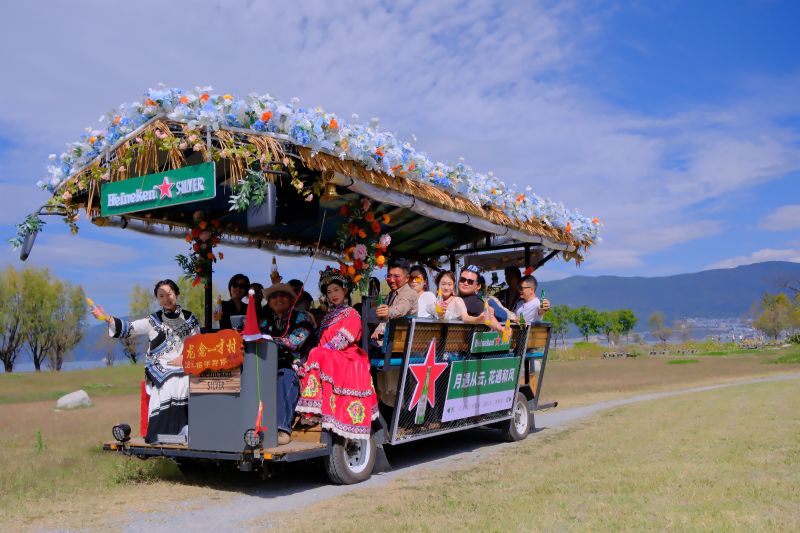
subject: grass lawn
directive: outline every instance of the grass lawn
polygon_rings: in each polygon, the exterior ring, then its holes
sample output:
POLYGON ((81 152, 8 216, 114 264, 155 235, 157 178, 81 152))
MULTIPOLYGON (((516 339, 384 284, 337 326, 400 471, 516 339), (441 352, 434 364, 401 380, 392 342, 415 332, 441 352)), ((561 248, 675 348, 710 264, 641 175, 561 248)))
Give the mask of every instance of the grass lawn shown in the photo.
POLYGON ((140 384, 144 374, 142 365, 122 364, 118 366, 63 372, 44 371, 40 372, 0 374, 0 404, 57 399, 66 394, 81 389, 85 390, 92 397, 99 395, 137 393, 140 389, 140 384))
MULTIPOLYGON (((459 466, 413 474, 407 479, 398 478, 384 487, 353 491, 302 510, 302 516, 313 517, 314 531, 619 531, 796 531, 800 518, 800 394, 795 380, 741 386, 645 402, 603 412, 564 431, 537 436, 484 457, 481 461, 463 460, 459 466)), ((293 512, 285 514, 278 530, 308 531, 308 523, 293 512)))
MULTIPOLYGON (((104 524, 113 530, 113 517, 130 512, 157 512, 171 505, 180 505, 182 510, 224 500, 232 494, 249 492, 264 485, 257 477, 231 472, 184 477, 170 461, 157 460, 142 461, 100 451, 100 442, 111 439, 110 430, 116 422, 129 422, 138 435, 139 400, 138 392, 143 373, 142 366, 123 366, 66 372, 45 372, 15 377, 0 375, 0 435, 0 512, 0 531, 27 531, 44 529, 98 527, 104 524), (91 408, 54 412, 56 397, 80 388, 86 389, 95 405, 91 408), (38 450, 36 434, 39 429, 44 448, 38 450), (114 387, 90 388, 89 384, 110 384, 114 387)), ((543 401, 559 400, 559 409, 642 393, 682 389, 711 384, 800 372, 800 363, 762 364, 764 357, 699 357, 699 363, 688 365, 667 365, 668 357, 548 362, 542 396, 543 401)), ((540 447, 561 436, 531 436, 524 446, 540 447)), ((593 440, 584 438, 583 443, 590 451, 594 445, 593 440)), ((613 430, 620 437, 628 432, 626 427, 613 430)), ((699 417, 694 423, 699 427, 707 421, 699 417)), ((783 355, 773 351, 772 357, 783 355)))

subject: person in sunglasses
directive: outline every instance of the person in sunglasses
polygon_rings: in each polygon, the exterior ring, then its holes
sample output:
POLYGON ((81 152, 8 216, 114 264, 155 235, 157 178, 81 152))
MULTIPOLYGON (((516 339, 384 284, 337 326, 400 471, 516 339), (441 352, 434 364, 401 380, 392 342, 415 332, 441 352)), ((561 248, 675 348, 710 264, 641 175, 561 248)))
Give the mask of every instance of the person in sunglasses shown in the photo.
MULTIPOLYGON (((480 274, 479 268, 473 265, 469 265, 462 270, 458 280, 458 293, 466 309, 466 314, 461 318, 465 323, 474 324, 478 324, 485 323, 487 318, 484 314, 484 300, 479 296, 479 292, 485 285, 480 274)), ((486 312, 488 312, 489 327, 493 330, 498 332, 503 331, 504 327, 497 320, 494 315, 491 305, 486 312)))
POLYGON ((417 292, 418 300, 418 311, 416 316, 423 318, 431 318, 433 315, 430 310, 435 304, 436 298, 433 293, 429 291, 428 280, 428 275, 424 267, 420 265, 416 265, 411 268, 409 275, 409 286, 417 292))
POLYGON ((289 284, 277 283, 263 290, 263 295, 267 301, 268 313, 260 328, 263 333, 269 335, 278 346, 278 374, 277 385, 278 407, 278 442, 281 446, 291 441, 292 425, 299 396, 300 386, 297 370, 302 366, 301 358, 304 353, 304 349, 313 329, 313 320, 306 310, 296 306, 297 295, 289 284))
POLYGON ((539 321, 544 314, 550 309, 550 303, 546 298, 541 302, 536 296, 536 291, 538 287, 538 283, 535 277, 531 275, 527 275, 520 280, 518 288, 520 295, 520 299, 516 306, 515 311, 518 316, 524 316, 525 320, 529 322, 539 321))
MULTIPOLYGON (((387 266, 388 272, 386 278, 390 291, 385 304, 378 306, 376 310, 376 316, 382 320, 393 319, 405 316, 416 316, 418 311, 418 299, 417 292, 408 285, 410 266, 407 260, 399 258, 389 260, 387 266)), ((383 336, 385 329, 385 323, 380 323, 370 338, 378 340, 383 336)))
POLYGON ((247 304, 241 300, 247 295, 251 285, 249 278, 243 274, 236 274, 230 280, 228 284, 229 293, 231 297, 229 300, 221 302, 222 314, 220 320, 220 329, 233 329, 231 322, 231 316, 246 315, 247 308, 247 304))

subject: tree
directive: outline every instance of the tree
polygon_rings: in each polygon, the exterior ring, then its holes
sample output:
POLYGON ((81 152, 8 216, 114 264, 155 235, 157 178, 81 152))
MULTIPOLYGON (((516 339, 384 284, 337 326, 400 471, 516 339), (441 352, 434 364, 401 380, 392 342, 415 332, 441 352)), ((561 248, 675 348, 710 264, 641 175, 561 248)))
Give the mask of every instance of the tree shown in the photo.
POLYGON ((56 279, 53 283, 53 291, 54 299, 52 307, 52 342, 48 355, 48 364, 52 370, 60 371, 70 352, 84 337, 87 315, 84 291, 81 286, 73 286, 69 281, 56 279))
POLYGON ((674 322, 673 326, 673 330, 681 339, 684 344, 689 340, 691 340, 692 333, 694 328, 693 324, 683 320, 679 320, 674 322))
POLYGON ((616 333, 616 334, 620 334, 621 328, 619 321, 619 315, 618 311, 603 311, 598 316, 599 329, 607 336, 607 343, 610 347, 611 341, 611 336, 616 333))
POLYGON ((575 309, 572 313, 572 321, 578 328, 585 341, 588 342, 589 335, 600 331, 599 315, 596 310, 591 309, 584 305, 580 309, 575 309))
POLYGON ((12 372, 20 351, 24 345, 26 320, 24 320, 24 312, 22 302, 24 294, 21 273, 8 264, 6 269, 0 272, 0 359, 3 363, 5 372, 12 372))
POLYGON ((637 324, 639 320, 631 309, 622 309, 618 311, 619 317, 620 330, 620 334, 627 336, 626 337, 626 342, 628 342, 628 336, 630 332, 634 329, 637 324))
POLYGON ((27 323, 25 330, 25 341, 27 346, 28 354, 32 361, 37 372, 41 372, 41 366, 53 345, 55 324, 53 320, 55 295, 52 282, 52 276, 49 269, 26 268, 22 270, 22 285, 23 295, 22 304, 24 319, 27 323))
POLYGON ((553 324, 552 331, 555 341, 556 349, 558 337, 561 337, 563 346, 566 346, 564 339, 570 328, 570 324, 572 320, 572 311, 570 310, 568 305, 560 305, 552 308, 545 313, 542 320, 553 324))
POLYGON ((105 355, 103 360, 107 366, 113 366, 116 358, 116 352, 119 345, 116 339, 109 337, 104 331, 97 339, 94 344, 95 351, 96 350, 102 351, 105 355))
MULTIPOLYGON (((151 289, 147 289, 137 282, 133 287, 131 292, 128 296, 128 319, 132 321, 140 319, 146 316, 155 310, 158 303, 151 289)), ((133 336, 121 339, 123 355, 128 359, 131 364, 136 364, 143 353, 144 349, 144 339, 140 336, 133 336)))
POLYGON ((672 329, 664 325, 665 315, 657 310, 648 318, 648 324, 650 327, 653 337, 660 339, 665 346, 667 340, 672 334, 672 329))
POLYGON ((767 291, 761 302, 761 311, 759 314, 759 307, 757 302, 752 305, 751 313, 756 316, 752 323, 754 328, 761 331, 766 335, 776 339, 780 336, 783 331, 789 329, 797 320, 798 309, 788 298, 784 293, 779 293, 772 295, 767 291))

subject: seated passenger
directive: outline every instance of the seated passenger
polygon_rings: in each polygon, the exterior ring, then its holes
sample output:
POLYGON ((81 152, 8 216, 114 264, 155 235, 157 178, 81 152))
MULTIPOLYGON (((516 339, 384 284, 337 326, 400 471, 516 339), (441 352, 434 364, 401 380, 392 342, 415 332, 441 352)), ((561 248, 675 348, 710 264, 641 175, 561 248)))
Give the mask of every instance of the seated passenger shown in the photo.
MULTIPOLYGON (((416 315, 418 311, 417 292, 408 285, 410 266, 406 259, 398 258, 389 260, 387 268, 388 272, 386 278, 390 291, 385 304, 378 306, 376 310, 376 316, 383 320, 416 315)), ((385 323, 380 323, 373 333, 372 339, 379 339, 383 336, 385 329, 385 323)))
MULTIPOLYGON (((502 325, 508 320, 513 323, 517 323, 517 318, 515 314, 505 307, 497 297, 491 296, 486 296, 485 298, 498 322, 502 325)), ((478 279, 479 286, 485 290, 486 292, 487 286, 484 276, 480 275, 478 279)))
POLYGON ((523 316, 527 322, 533 322, 541 320, 541 318, 550 308, 550 303, 546 298, 542 303, 536 296, 536 291, 538 287, 538 283, 535 277, 531 275, 527 275, 522 278, 519 284, 520 300, 517 304, 515 311, 517 314, 523 316))
POLYGON ((162 309, 140 320, 129 321, 109 316, 99 305, 94 307, 91 312, 96 318, 105 319, 108 323, 109 336, 116 338, 128 338, 135 335, 148 335, 149 343, 144 365, 146 391, 149 396, 147 433, 144 441, 151 444, 157 443, 158 434, 177 435, 188 425, 189 376, 184 374, 182 366, 182 350, 185 339, 200 333, 199 323, 193 314, 177 305, 177 297, 180 293, 179 288, 171 279, 160 281, 155 285, 154 293, 162 309))
POLYGON ((247 305, 255 305, 256 314, 260 325, 266 317, 268 310, 267 306, 263 302, 263 290, 264 288, 262 284, 253 282, 250 286, 250 290, 254 290, 254 295, 249 297, 248 298, 247 305))
POLYGON ((302 376, 301 395, 297 408, 298 412, 320 416, 323 428, 349 439, 370 439, 371 423, 378 415, 377 400, 372 381, 368 356, 358 345, 361 334, 361 317, 350 305, 350 280, 337 270, 329 269, 322 274, 319 287, 320 293, 326 295, 332 310, 321 322, 318 338, 318 347, 311 350, 308 361, 300 372, 302 376))
POLYGON ((507 284, 507 288, 497 293, 497 297, 505 309, 514 309, 519 299, 519 293, 518 288, 519 282, 522 276, 520 269, 517 267, 508 267, 504 269, 505 280, 507 284))
POLYGON ((435 302, 429 305, 429 311, 431 315, 440 319, 451 320, 462 320, 463 316, 468 316, 465 305, 462 299, 455 295, 455 275, 450 271, 443 271, 438 274, 435 279, 438 289, 442 292, 441 312, 437 312, 435 302))
POLYGON ((430 305, 435 303, 436 297, 433 293, 429 291, 428 280, 428 275, 424 267, 420 265, 414 265, 409 272, 409 286, 417 292, 418 302, 418 310, 416 316, 423 318, 431 318, 433 315, 429 310, 430 305))
POLYGON ((278 441, 280 445, 287 444, 291 441, 292 425, 299 394, 299 380, 296 372, 300 367, 301 350, 309 337, 313 328, 313 319, 304 309, 291 309, 297 297, 290 285, 279 283, 263 290, 263 294, 268 303, 267 316, 260 328, 263 333, 272 337, 273 342, 279 345, 277 390, 278 404, 278 441))
POLYGON ((466 315, 462 315, 462 319, 465 323, 474 324, 478 324, 485 323, 488 318, 490 329, 500 332, 504 330, 504 326, 501 326, 494 316, 492 308, 488 308, 488 317, 484 314, 484 301, 478 294, 481 289, 485 287, 485 282, 481 282, 480 270, 475 265, 470 265, 463 269, 459 278, 458 290, 467 310, 466 315))
POLYGON ((233 329, 231 322, 231 316, 246 315, 247 309, 247 304, 241 300, 247 295, 251 285, 248 277, 243 274, 236 274, 229 280, 228 289, 231 296, 230 300, 221 302, 222 314, 220 320, 220 329, 233 329))

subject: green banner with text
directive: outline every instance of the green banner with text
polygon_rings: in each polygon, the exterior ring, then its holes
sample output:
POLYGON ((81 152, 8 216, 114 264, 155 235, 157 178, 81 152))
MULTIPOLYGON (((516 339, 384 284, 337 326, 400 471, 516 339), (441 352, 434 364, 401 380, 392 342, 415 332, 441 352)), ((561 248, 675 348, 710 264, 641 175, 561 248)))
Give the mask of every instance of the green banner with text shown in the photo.
POLYGON ((444 422, 490 413, 510 408, 516 387, 520 362, 520 357, 507 357, 503 358, 452 362, 451 372, 442 420, 444 422))
POLYGON ((510 337, 505 343, 500 332, 475 332, 473 338, 471 348, 471 353, 480 353, 510 351, 510 337))
POLYGON ((104 184, 101 189, 101 216, 118 215, 151 209, 165 207, 214 198, 216 193, 215 178, 215 164, 211 162, 145 176, 104 184))

